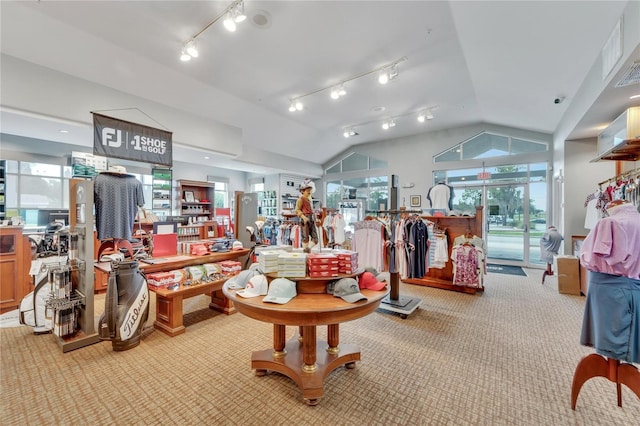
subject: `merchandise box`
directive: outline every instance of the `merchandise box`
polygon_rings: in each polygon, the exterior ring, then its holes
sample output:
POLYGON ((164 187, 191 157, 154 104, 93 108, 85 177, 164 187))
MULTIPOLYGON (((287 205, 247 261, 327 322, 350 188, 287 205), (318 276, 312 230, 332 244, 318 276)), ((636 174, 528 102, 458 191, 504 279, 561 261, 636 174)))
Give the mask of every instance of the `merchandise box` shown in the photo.
POLYGON ((557 272, 558 286, 558 292, 564 294, 581 295, 580 286, 580 266, 578 257, 574 256, 557 256, 554 258, 555 268, 557 272))

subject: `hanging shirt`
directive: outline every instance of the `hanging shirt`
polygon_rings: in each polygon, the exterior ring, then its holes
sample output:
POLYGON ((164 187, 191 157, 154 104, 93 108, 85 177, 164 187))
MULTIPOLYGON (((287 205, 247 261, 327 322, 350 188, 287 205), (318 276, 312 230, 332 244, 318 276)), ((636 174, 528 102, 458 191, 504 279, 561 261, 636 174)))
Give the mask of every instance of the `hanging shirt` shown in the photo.
POLYGON ((640 214, 632 204, 627 203, 608 210, 609 217, 600 219, 584 240, 580 256, 581 262, 587 270, 631 278, 636 280, 640 279, 640 214))
POLYGON ((130 240, 138 208, 144 206, 144 196, 142 183, 132 175, 106 172, 97 175, 94 182, 94 199, 96 214, 97 239, 104 240, 113 238, 130 240))

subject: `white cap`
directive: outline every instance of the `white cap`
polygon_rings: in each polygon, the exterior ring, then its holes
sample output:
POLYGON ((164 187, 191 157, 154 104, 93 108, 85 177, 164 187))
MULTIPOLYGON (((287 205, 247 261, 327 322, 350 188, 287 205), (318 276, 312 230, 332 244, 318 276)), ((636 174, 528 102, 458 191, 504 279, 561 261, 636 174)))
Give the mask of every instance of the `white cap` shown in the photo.
POLYGON ((269 302, 281 304, 284 304, 288 302, 297 295, 296 288, 296 283, 292 281, 285 278, 276 278, 270 283, 267 296, 263 298, 263 302, 269 302))
POLYGON ((244 247, 242 242, 238 240, 237 240, 233 242, 232 246, 232 250, 242 250, 244 247))
POLYGON ((251 298, 259 296, 263 296, 267 294, 268 290, 268 283, 266 277, 261 274, 252 277, 248 282, 244 290, 238 291, 236 294, 242 297, 247 298, 251 298))

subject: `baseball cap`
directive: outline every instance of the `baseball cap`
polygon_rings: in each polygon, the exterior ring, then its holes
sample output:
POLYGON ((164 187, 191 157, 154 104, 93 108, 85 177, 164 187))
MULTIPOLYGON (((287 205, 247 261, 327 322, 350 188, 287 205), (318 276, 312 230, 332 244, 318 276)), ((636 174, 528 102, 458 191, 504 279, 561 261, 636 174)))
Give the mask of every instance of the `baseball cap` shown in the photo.
POLYGON ((238 240, 237 240, 233 242, 232 246, 232 250, 242 250, 244 247, 242 242, 238 240))
POLYGON ((297 295, 296 288, 296 283, 292 281, 285 278, 276 278, 270 283, 268 291, 267 296, 263 298, 263 302, 269 302, 281 304, 284 304, 288 302, 297 295))
POLYGON ((236 293, 238 295, 245 298, 251 298, 259 296, 263 296, 267 294, 268 290, 268 283, 266 277, 260 274, 252 277, 248 281, 244 290, 241 290, 236 293))
POLYGON ((359 283, 359 289, 368 289, 378 291, 383 290, 386 286, 386 282, 379 282, 377 278, 370 272, 365 272, 360 276, 359 283))
POLYGON ((211 251, 214 252, 227 252, 229 251, 227 246, 225 243, 221 242, 217 242, 211 247, 211 251))
POLYGON ((353 278, 342 278, 335 283, 333 294, 336 297, 340 297, 347 302, 352 303, 367 299, 359 290, 358 282, 353 278))
POLYGON ((250 279, 254 276, 258 274, 255 270, 244 270, 227 280, 228 288, 233 289, 244 289, 250 279))

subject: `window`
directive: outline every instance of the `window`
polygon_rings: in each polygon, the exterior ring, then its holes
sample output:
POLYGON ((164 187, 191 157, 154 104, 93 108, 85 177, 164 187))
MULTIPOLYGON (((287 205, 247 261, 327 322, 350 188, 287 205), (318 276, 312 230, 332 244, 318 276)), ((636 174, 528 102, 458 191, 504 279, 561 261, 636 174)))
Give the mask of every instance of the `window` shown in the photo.
POLYGON ((214 208, 224 208, 229 207, 228 190, 229 181, 228 178, 211 176, 207 176, 207 181, 215 184, 215 190, 215 203, 214 208))
POLYGON ((377 159, 373 157, 367 156, 352 152, 348 154, 340 161, 330 166, 329 168, 325 169, 325 174, 336 174, 346 172, 359 171, 375 169, 384 169, 388 167, 388 163, 385 161, 377 159))
POLYGON ((484 132, 483 132, 433 157, 435 163, 442 162, 470 160, 506 156, 548 151, 550 145, 546 142, 532 141, 484 132))
POLYGON ((326 183, 326 202, 327 208, 337 208, 340 200, 354 198, 367 200, 366 208, 370 210, 384 210, 389 208, 388 202, 389 194, 389 180, 388 176, 379 176, 377 177, 346 179, 341 181, 331 181, 326 183))

